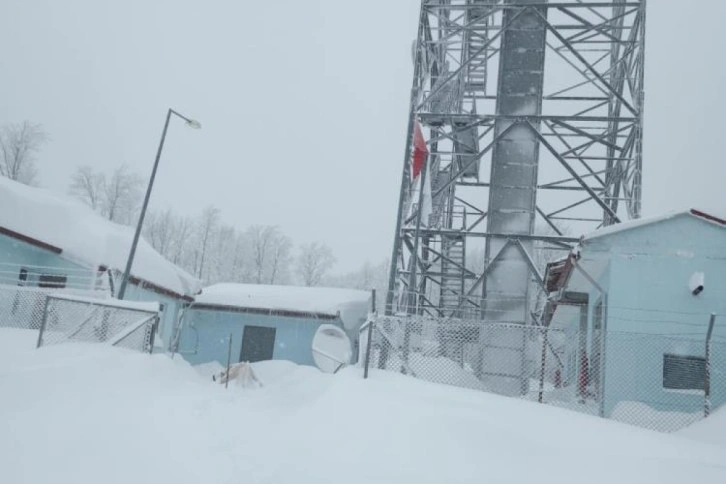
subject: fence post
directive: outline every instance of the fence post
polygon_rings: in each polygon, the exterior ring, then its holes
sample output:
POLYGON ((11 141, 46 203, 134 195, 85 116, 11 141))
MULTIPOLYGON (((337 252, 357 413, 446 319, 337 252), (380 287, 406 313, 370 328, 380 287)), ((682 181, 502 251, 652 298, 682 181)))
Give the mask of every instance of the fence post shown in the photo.
POLYGON ((607 349, 608 327, 608 321, 607 317, 608 313, 607 309, 608 303, 608 293, 602 293, 601 314, 601 318, 602 320, 600 332, 601 342, 600 340, 599 373, 599 411, 599 416, 605 418, 606 381, 607 373, 606 369, 607 361, 607 349))
POLYGON ((545 378, 546 360, 546 352, 548 344, 548 334, 549 326, 544 326, 542 331, 543 339, 541 353, 541 362, 539 380, 539 385, 538 402, 543 403, 544 382, 545 378))
MULTIPOLYGON (((367 334, 367 341, 365 357, 364 374, 364 379, 368 379, 369 366, 371 349, 372 335, 372 328, 374 323, 374 319, 370 319, 367 334)), ((372 299, 371 306, 371 310, 372 318, 375 318, 376 308, 376 290, 372 288, 371 295, 372 299)))
POLYGON ((153 354, 153 350, 155 342, 155 337, 160 321, 160 319, 158 315, 154 317, 154 321, 152 325, 151 332, 149 340, 149 354, 153 354))
POLYGON ((228 356, 226 369, 225 388, 226 389, 228 388, 229 376, 230 366, 231 360, 232 338, 232 332, 229 337, 228 350, 228 356))
POLYGON ((710 315, 706 338, 705 349, 705 364, 704 387, 704 418, 709 417, 711 410, 711 363, 710 359, 712 334, 715 322, 715 312, 710 315))
POLYGON ((48 311, 50 296, 46 295, 43 313, 41 324, 40 328, 37 342, 36 349, 40 347, 42 344, 43 333, 44 333, 47 323, 48 311))

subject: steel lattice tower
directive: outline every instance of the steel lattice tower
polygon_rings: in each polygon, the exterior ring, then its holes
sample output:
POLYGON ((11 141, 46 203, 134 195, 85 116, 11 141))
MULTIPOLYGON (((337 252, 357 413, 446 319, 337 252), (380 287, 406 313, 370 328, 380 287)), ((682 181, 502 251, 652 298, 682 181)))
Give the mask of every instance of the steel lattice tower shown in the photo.
MULTIPOLYGON (((401 313, 524 324, 538 323, 537 288, 542 286, 543 251, 569 250, 583 232, 640 216, 641 184, 645 0, 422 0, 414 59, 414 73, 400 195, 386 309, 388 314, 401 313), (417 125, 422 129, 428 150, 423 169, 415 180, 412 175, 413 134, 417 125)), ((517 374, 515 359, 503 353, 494 359, 508 362, 510 374, 517 374)), ((512 341, 490 342, 493 347, 512 347, 512 341)))

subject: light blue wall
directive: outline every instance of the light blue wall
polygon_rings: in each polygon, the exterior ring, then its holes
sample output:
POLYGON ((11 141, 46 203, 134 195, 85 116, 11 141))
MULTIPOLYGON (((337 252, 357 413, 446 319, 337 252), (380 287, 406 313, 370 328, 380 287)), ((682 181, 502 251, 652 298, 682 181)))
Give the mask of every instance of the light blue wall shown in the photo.
POLYGON ((273 354, 273 360, 287 360, 304 365, 314 365, 312 350, 313 337, 321 324, 334 324, 342 328, 341 320, 322 320, 313 318, 295 317, 206 309, 196 309, 192 308, 184 315, 184 327, 180 344, 180 354, 193 365, 215 361, 225 365, 227 360, 229 335, 232 334, 232 363, 239 362, 243 332, 246 325, 269 327, 276 328, 275 342, 273 354))
MULTIPOLYGON (((724 315, 716 320, 712 364, 714 376, 712 381, 713 405, 718 406, 726 403, 726 287, 726 228, 683 214, 671 219, 593 239, 585 244, 582 252, 592 258, 609 257, 611 266, 608 280, 602 281, 609 293, 608 297, 605 408, 608 415, 620 401, 638 401, 662 411, 699 412, 703 407, 703 392, 663 389, 663 353, 703 357, 705 336, 710 312, 724 315), (691 275, 696 271, 705 273, 705 290, 697 296, 692 295, 687 284, 691 275)), ((590 328, 595 297, 593 293, 590 303, 590 328)))
POLYGON ((131 284, 128 284, 125 296, 125 300, 148 302, 158 302, 164 305, 163 309, 160 316, 160 322, 156 338, 160 340, 161 344, 157 341, 157 348, 162 348, 168 350, 177 320, 185 302, 181 300, 165 295, 131 284))
MULTIPOLYGON (((70 261, 59 254, 35 246, 19 240, 0 234, 0 283, 16 285, 18 281, 19 272, 20 268, 26 266, 31 270, 28 285, 37 285, 37 275, 32 275, 32 267, 42 268, 42 273, 56 275, 66 275, 68 279, 68 286, 77 289, 92 289, 97 276, 97 268, 70 261)), ((157 337, 161 338, 164 343, 163 347, 166 349, 180 310, 185 302, 144 288, 131 284, 127 288, 126 299, 133 301, 158 302, 164 304, 165 308, 161 315, 160 327, 157 337)), ((117 277, 114 285, 117 289, 120 281, 117 277)))
MULTIPOLYGON (((43 274, 56 275, 68 275, 68 285, 86 284, 90 286, 96 271, 82 265, 63 258, 58 254, 35 246, 4 235, 0 233, 0 283, 14 285, 18 283, 19 269, 24 266, 43 267, 43 274)), ((29 278, 29 283, 37 282, 37 274, 34 278, 32 274, 29 278)))

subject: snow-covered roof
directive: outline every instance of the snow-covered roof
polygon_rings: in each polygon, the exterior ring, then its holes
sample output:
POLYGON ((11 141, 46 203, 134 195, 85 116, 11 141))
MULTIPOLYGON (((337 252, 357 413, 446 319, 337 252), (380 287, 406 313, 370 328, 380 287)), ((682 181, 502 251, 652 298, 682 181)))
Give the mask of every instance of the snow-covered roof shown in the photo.
POLYGON ((325 315, 333 317, 339 313, 345 326, 349 329, 359 325, 359 319, 367 314, 370 303, 371 294, 366 291, 336 288, 283 286, 279 285, 263 285, 228 283, 222 283, 203 288, 201 293, 195 299, 195 305, 203 305, 285 311, 325 315))
MULTIPOLYGON (((103 266, 120 270, 125 268, 135 229, 108 221, 80 202, 68 197, 55 194, 48 190, 27 186, 0 176, 0 227, 58 248, 66 258, 95 267, 103 266)), ((132 269, 132 276, 180 295, 191 296, 198 292, 201 287, 200 281, 167 260, 142 239, 138 245, 132 269)))
POLYGON ((685 215, 691 216, 726 228, 726 219, 712 215, 697 209, 688 209, 679 211, 671 212, 662 215, 637 219, 624 222, 599 229, 589 234, 584 235, 582 240, 590 240, 612 234, 617 233, 668 220, 685 215))

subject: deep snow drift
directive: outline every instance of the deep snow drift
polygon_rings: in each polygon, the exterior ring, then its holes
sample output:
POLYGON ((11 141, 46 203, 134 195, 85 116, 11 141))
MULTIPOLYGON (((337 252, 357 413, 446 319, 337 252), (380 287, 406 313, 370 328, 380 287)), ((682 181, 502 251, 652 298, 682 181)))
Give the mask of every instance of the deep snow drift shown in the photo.
POLYGON ((370 380, 363 380, 358 369, 350 368, 332 376, 314 369, 281 362, 256 363, 253 369, 266 386, 259 389, 244 389, 231 385, 227 391, 209 377, 218 367, 192 368, 179 359, 134 353, 101 345, 56 345, 33 350, 36 332, 0 329, 0 482, 7 483, 250 483, 479 483, 483 482, 546 483, 643 483, 726 482, 726 448, 677 436, 658 434, 620 424, 533 403, 418 381, 400 375, 373 371, 370 380))
POLYGON ((704 420, 701 420, 686 428, 678 432, 681 435, 698 440, 719 445, 726 447, 726 407, 722 407, 717 411, 704 420))

